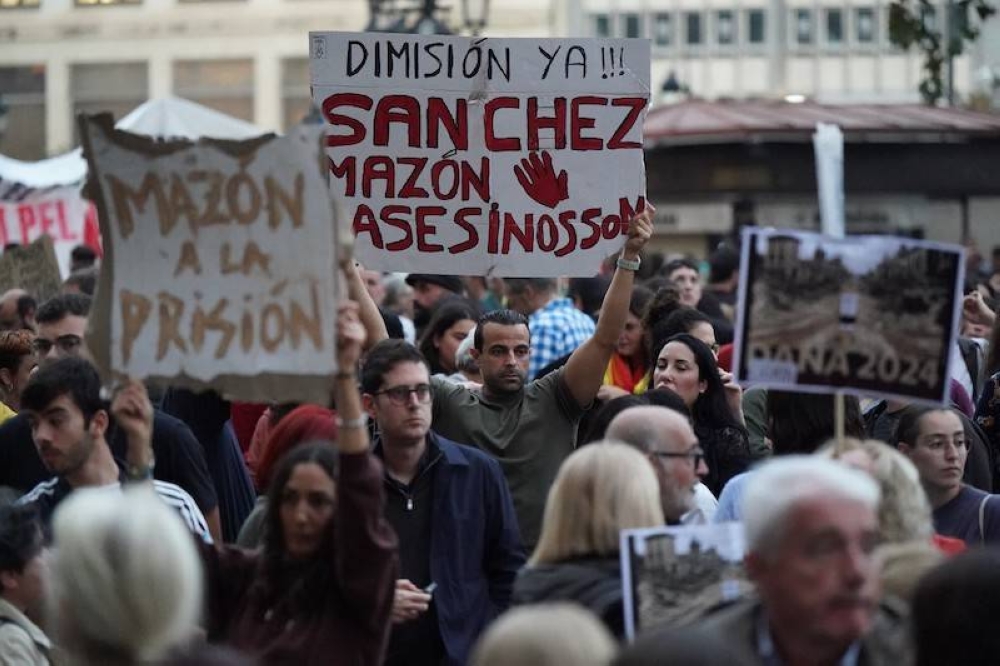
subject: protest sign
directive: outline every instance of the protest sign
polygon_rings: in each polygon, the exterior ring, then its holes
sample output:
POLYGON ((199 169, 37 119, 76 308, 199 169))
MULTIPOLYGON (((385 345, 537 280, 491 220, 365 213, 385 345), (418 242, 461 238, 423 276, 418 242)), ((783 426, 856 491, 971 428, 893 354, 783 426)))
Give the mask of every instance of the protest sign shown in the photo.
POLYGON ((0 294, 12 288, 23 288, 40 303, 59 293, 62 282, 52 239, 48 235, 43 235, 31 244, 7 248, 0 257, 0 294))
POLYGON ((655 627, 676 627, 690 624, 721 603, 741 597, 753 588, 746 578, 742 562, 745 554, 745 542, 742 523, 722 523, 709 525, 697 525, 623 530, 620 539, 620 551, 626 636, 631 640, 639 632, 655 627))
POLYGON ((897 237, 863 236, 837 239, 822 235, 771 229, 749 229, 744 232, 733 372, 740 383, 791 390, 832 393, 839 389, 852 389, 869 394, 942 404, 948 397, 951 353, 960 312, 964 262, 962 247, 897 237))
POLYGON ((357 256, 370 268, 395 271, 510 276, 594 275, 605 257, 622 246, 630 217, 644 208, 645 182, 642 129, 649 97, 650 53, 648 40, 493 39, 393 34, 310 33, 312 97, 325 118, 331 187, 339 216, 353 225, 357 256))
POLYGON ((97 249, 101 248, 95 211, 92 204, 84 199, 79 185, 64 185, 42 188, 26 186, 18 182, 0 176, 0 248, 12 243, 26 245, 46 234, 52 239, 62 278, 69 274, 71 250, 78 245, 86 244, 97 249))
POLYGON ((322 165, 321 128, 295 128, 285 137, 266 136, 242 142, 214 140, 160 142, 113 129, 110 116, 81 117, 80 125, 91 176, 90 186, 98 207, 106 255, 87 341, 100 365, 114 374, 200 388, 211 385, 229 397, 252 401, 326 401, 335 359, 335 232, 322 165))

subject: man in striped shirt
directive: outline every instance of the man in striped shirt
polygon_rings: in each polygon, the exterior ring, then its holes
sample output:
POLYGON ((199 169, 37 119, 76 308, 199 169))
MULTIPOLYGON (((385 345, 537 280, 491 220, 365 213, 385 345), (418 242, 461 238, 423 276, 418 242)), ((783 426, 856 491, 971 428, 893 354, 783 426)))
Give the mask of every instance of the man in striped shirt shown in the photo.
MULTIPOLYGON (((77 487, 105 487, 110 492, 118 492, 123 482, 152 478, 152 466, 139 470, 128 469, 124 462, 116 461, 105 438, 110 418, 109 411, 100 397, 100 378, 94 366, 86 360, 69 356, 39 369, 28 383, 22 395, 22 411, 27 416, 35 445, 43 462, 54 478, 40 483, 21 498, 19 503, 35 505, 47 529, 57 505, 77 487)), ((154 489, 162 500, 176 510, 194 534, 210 544, 211 539, 204 516, 188 493, 174 484, 154 480, 154 489)))

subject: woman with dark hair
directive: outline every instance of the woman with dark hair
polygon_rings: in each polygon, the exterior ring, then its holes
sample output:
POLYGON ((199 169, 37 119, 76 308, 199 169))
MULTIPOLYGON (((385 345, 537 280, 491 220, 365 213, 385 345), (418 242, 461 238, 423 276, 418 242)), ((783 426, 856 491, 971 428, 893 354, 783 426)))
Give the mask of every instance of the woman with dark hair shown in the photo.
MULTIPOLYGON (((768 449, 775 455, 812 454, 836 434, 834 396, 829 394, 815 394, 800 392, 769 390, 764 396, 767 437, 770 442, 768 449)), ((753 471, 733 477, 719 497, 719 506, 714 518, 716 522, 738 521, 742 519, 742 498, 743 490, 753 471)), ((856 439, 864 439, 864 426, 858 398, 852 395, 845 395, 845 436, 856 439)))
POLYGON ((653 296, 652 292, 641 286, 635 286, 630 299, 628 315, 625 324, 619 335, 616 346, 605 372, 602 387, 598 397, 605 400, 631 394, 642 394, 647 390, 649 382, 647 351, 642 316, 653 296))
POLYGON ((464 299, 450 299, 436 309, 418 345, 419 349, 427 360, 432 375, 437 374, 450 375, 456 373, 456 352, 471 330, 475 327, 480 313, 476 307, 464 299))
POLYGON ((37 359, 33 345, 34 334, 28 330, 0 331, 0 423, 12 416, 20 409, 20 395, 32 372, 37 366, 37 359))
MULTIPOLYGON (((327 443, 294 447, 275 469, 270 487, 263 546, 256 552, 233 547, 202 548, 206 572, 207 626, 210 641, 228 644, 256 658, 262 664, 380 665, 389 631, 397 568, 397 539, 383 516, 382 469, 377 459, 369 453, 369 439, 354 370, 335 374, 333 391, 339 414, 336 448, 327 443)), ((338 317, 338 368, 356 368, 365 334, 354 303, 344 303, 338 317)))
POLYGON ((707 345, 689 334, 683 333, 671 337, 658 354, 653 374, 653 388, 670 388, 683 399, 691 414, 693 427, 703 449, 709 471, 703 482, 717 497, 730 478, 746 470, 752 459, 747 432, 729 403, 715 358, 707 345))
POLYGON ((660 351, 667 340, 680 333, 687 333, 700 340, 708 346, 715 356, 719 348, 717 343, 713 325, 710 319, 701 312, 691 307, 681 306, 676 309, 665 318, 658 322, 654 326, 648 333, 652 349, 660 351))

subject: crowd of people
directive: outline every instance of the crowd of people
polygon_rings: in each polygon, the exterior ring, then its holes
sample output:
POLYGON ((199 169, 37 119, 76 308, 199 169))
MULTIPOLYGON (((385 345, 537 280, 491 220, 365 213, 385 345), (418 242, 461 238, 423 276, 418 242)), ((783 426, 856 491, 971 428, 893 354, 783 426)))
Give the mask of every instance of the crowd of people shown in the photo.
POLYGON ((1000 483, 1000 323, 993 280, 970 285, 954 350, 953 405, 932 406, 846 396, 839 439, 833 396, 739 387, 730 372, 740 253, 724 244, 709 257, 707 273, 692 259, 650 253, 651 209, 632 218, 621 252, 594 278, 570 280, 382 274, 346 260, 341 267, 348 291, 337 310, 337 363, 328 404, 249 404, 177 387, 103 381, 88 352, 88 317, 100 264, 86 252, 59 295, 37 304, 27 283, 0 298, 0 665, 363 664, 369 666, 732 664, 768 666, 973 666, 1000 663, 1000 648, 985 626, 1000 602, 1000 502, 992 492, 1000 483), (621 530, 735 523, 745 538, 745 594, 677 624, 645 627, 632 640, 621 550, 621 530))

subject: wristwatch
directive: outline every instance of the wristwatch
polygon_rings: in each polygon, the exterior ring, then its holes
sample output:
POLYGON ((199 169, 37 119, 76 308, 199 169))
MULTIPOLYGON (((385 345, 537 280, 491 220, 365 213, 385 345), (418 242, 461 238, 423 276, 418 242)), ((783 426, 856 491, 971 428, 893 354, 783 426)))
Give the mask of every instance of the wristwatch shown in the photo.
POLYGON ((637 271, 640 267, 642 258, 638 257, 634 260, 626 260, 620 254, 616 263, 617 268, 632 271, 637 271))

